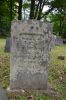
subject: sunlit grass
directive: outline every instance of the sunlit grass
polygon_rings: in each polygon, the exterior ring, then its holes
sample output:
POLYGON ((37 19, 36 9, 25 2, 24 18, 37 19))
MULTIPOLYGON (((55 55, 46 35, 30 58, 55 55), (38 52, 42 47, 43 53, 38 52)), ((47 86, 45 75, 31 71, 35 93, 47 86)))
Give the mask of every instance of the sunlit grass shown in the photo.
POLYGON ((9 82, 9 69, 10 65, 9 62, 10 64, 9 58, 10 60, 9 55, 9 54, 4 52, 5 45, 5 41, 7 40, 3 39, 0 38, 0 85, 2 85, 2 87, 6 88, 8 86, 9 82))
POLYGON ((51 86, 55 88, 55 90, 56 90, 61 94, 63 95, 60 95, 60 97, 61 99, 59 100, 66 100, 66 95, 64 94, 66 94, 66 45, 60 45, 62 46, 57 46, 52 49, 50 58, 49 67, 48 66, 49 70, 48 73, 49 71, 49 77, 48 75, 49 79, 49 84, 50 82, 51 86), (58 59, 58 56, 64 56, 65 58, 64 60, 62 60, 58 59))

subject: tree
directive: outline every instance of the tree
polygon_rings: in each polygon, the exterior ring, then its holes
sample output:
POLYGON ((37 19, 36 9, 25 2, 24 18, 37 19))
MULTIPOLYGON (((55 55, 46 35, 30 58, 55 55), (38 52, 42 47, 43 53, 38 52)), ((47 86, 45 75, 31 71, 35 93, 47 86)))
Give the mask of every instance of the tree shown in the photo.
POLYGON ((7 26, 9 21, 11 21, 15 18, 17 18, 16 15, 18 15, 18 20, 22 20, 23 18, 21 17, 25 14, 26 16, 28 12, 29 16, 29 20, 30 19, 42 20, 47 19, 47 16, 50 15, 52 16, 51 22, 52 20, 54 27, 54 31, 56 31, 60 34, 58 35, 62 35, 62 33, 64 37, 66 36, 65 32, 66 34, 66 0, 60 1, 62 0, 23 0, 25 1, 21 0, 0 0, 0 21, 3 20, 5 21, 3 22, 4 21, 0 22, 1 30, 5 28, 2 28, 3 26, 7 26), (43 12, 44 5, 45 7, 46 5, 50 8, 45 12, 43 12), (54 18, 56 17, 57 19, 54 18), (18 7, 17 5, 18 3, 18 7), (23 10, 24 8, 24 12, 23 10), (27 10, 28 8, 28 11, 27 10), (53 15, 52 14, 53 12, 53 15), (5 24, 6 22, 6 25, 5 24))
POLYGON ((43 14, 42 10, 43 12, 43 7, 46 5, 48 5, 50 0, 31 0, 30 15, 29 19, 30 18, 31 19, 35 19, 39 20, 43 18, 42 16, 43 14))
POLYGON ((4 35, 8 35, 10 33, 11 21, 12 20, 13 20, 16 14, 15 9, 15 1, 17 0, 13 1, 15 0, 0 0, 0 34, 4 35))
POLYGON ((55 11, 51 14, 50 13, 51 17, 51 21, 53 22, 53 25, 54 29, 53 27, 54 33, 58 33, 58 35, 63 36, 61 37, 66 38, 66 0, 61 1, 59 0, 55 0, 54 3, 55 4, 52 4, 55 11))
POLYGON ((35 0, 31 0, 30 12, 30 17, 28 18, 33 19, 34 19, 34 15, 35 5, 35 0))
POLYGON ((18 10, 18 20, 21 20, 22 18, 22 4, 23 0, 18 0, 18 5, 19 3, 18 10))

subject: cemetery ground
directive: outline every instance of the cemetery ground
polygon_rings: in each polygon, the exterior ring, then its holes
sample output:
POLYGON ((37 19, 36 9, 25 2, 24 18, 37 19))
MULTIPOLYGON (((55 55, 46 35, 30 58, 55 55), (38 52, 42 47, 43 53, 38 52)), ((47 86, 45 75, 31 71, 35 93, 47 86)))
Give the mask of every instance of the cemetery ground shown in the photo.
MULTIPOLYGON (((58 97, 49 96, 45 94, 44 95, 36 96, 35 95, 35 100, 66 100, 66 45, 62 45, 60 46, 56 46, 52 49, 50 54, 51 54, 49 63, 48 68, 48 82, 49 84, 55 92, 58 92, 58 97), (64 56, 65 58, 64 60, 58 59, 58 56, 64 56)), ((1 38, 0 41, 0 86, 1 86, 6 89, 9 85, 9 79, 10 75, 9 77, 10 67, 10 60, 9 62, 10 58, 10 54, 9 53, 5 53, 4 51, 4 47, 5 43, 6 40, 1 38)), ((25 100, 25 97, 19 97, 15 100, 25 100)))

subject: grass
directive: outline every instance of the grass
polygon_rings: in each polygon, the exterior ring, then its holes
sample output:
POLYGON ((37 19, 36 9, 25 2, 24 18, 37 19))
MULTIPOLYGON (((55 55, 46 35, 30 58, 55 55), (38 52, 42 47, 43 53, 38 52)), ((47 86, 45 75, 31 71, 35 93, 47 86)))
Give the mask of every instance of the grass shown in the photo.
POLYGON ((9 82, 9 70, 10 69, 9 66, 10 68, 9 64, 10 66, 9 62, 10 64, 9 59, 9 54, 4 52, 5 40, 6 39, 0 39, 0 85, 2 85, 2 87, 6 88, 8 86, 9 82))
MULTIPOLYGON (((56 46, 52 49, 50 54, 51 54, 49 63, 48 68, 48 80, 49 84, 55 91, 59 93, 59 98, 54 98, 50 96, 45 95, 35 96, 35 100, 66 100, 66 45, 61 45, 63 46, 56 46), (60 60, 59 61, 58 56, 61 55, 65 57, 65 60, 60 60)), ((10 70, 9 72, 10 66, 10 61, 9 63, 10 59, 10 55, 9 54, 4 52, 5 39, 0 39, 0 86, 1 86, 5 88, 7 88, 9 84, 9 76, 10 70)), ((24 97, 18 97, 17 100, 26 100, 26 98, 24 97)))
POLYGON ((49 82, 52 86, 52 88, 53 86, 55 90, 57 90, 60 94, 60 100, 66 100, 66 45, 61 45, 63 46, 57 46, 52 49, 51 54, 49 65, 49 82), (58 57, 60 55, 65 57, 65 60, 59 60, 58 57))

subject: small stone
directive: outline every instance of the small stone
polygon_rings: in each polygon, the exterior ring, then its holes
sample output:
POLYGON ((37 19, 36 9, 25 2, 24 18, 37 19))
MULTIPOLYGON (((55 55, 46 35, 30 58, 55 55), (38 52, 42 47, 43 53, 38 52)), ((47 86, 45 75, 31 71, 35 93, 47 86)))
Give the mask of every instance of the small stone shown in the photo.
POLYGON ((58 59, 63 60, 65 60, 65 57, 63 56, 58 56, 58 59))
POLYGON ((61 73, 62 72, 58 71, 58 75, 61 75, 61 73))
POLYGON ((34 100, 34 97, 32 95, 30 96, 29 97, 28 95, 27 100, 34 100))
POLYGON ((62 81, 62 77, 61 76, 59 77, 60 81, 62 81))

